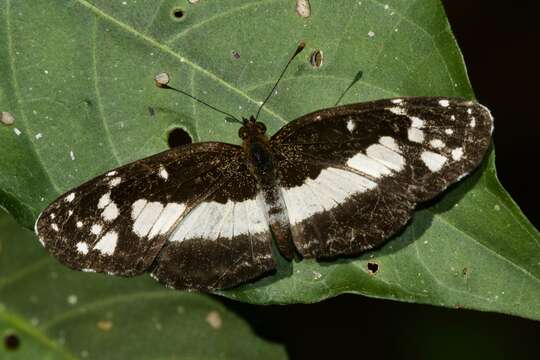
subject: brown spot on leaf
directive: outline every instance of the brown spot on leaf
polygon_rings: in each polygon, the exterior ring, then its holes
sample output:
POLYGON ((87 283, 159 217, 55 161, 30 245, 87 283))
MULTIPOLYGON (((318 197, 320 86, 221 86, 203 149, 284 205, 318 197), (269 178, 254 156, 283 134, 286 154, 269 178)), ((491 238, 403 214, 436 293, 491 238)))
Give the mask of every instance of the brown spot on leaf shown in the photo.
POLYGON ((166 87, 166 86, 170 81, 170 77, 168 73, 164 72, 157 74, 154 78, 156 86, 159 87, 166 87))
POLYGON ((299 16, 306 18, 310 16, 311 14, 311 9, 310 5, 309 0, 297 0, 296 3, 296 11, 299 16))
POLYGON ((9 112, 1 112, 1 115, 0 120, 3 124, 8 125, 12 125, 15 121, 15 119, 13 115, 9 112))
POLYGON ((108 332, 112 329, 113 325, 113 322, 109 320, 100 320, 102 321, 98 321, 97 324, 98 329, 104 332, 108 332))
POLYGON ((222 326, 222 320, 220 314, 216 310, 209 312, 206 317, 206 321, 213 329, 217 330, 221 328, 222 326))

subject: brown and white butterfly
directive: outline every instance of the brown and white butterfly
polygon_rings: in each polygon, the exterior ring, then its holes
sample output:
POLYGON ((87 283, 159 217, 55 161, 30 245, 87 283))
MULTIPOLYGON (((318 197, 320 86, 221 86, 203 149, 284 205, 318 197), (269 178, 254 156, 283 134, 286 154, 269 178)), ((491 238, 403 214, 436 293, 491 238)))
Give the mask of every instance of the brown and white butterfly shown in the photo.
POLYGON ((149 272, 162 283, 177 289, 210 290, 231 287, 259 277, 275 269, 276 263, 272 250, 273 240, 284 258, 300 257, 317 259, 355 255, 381 244, 405 225, 417 203, 429 200, 473 170, 482 160, 490 143, 493 121, 489 111, 479 103, 457 98, 418 97, 389 99, 341 106, 317 111, 292 121, 269 138, 264 125, 253 117, 244 120, 239 132, 243 146, 214 142, 197 143, 178 147, 115 169, 93 179, 61 196, 43 211, 36 224, 36 233, 47 250, 64 264, 74 269, 132 276, 149 272))

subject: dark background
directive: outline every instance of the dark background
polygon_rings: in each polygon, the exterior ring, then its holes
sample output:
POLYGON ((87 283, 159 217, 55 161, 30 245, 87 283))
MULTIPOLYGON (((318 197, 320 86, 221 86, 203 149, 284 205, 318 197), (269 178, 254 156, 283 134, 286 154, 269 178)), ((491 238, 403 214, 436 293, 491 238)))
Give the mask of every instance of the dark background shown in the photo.
MULTIPOLYGON (((352 295, 345 295, 313 305, 304 305, 259 307, 223 300, 231 308, 239 313, 251 323, 256 332, 270 339, 285 343, 292 359, 355 358, 476 359, 540 359, 540 323, 511 316, 462 310, 457 310, 371 299, 352 295)), ((537 170, 540 166, 538 146, 540 141, 540 97, 539 66, 540 26, 535 1, 460 0, 444 0, 444 4, 453 30, 465 58, 470 78, 479 101, 491 109, 496 120, 494 138, 497 154, 497 166, 499 179, 537 229, 540 224, 540 212, 537 205, 539 180, 537 170)))

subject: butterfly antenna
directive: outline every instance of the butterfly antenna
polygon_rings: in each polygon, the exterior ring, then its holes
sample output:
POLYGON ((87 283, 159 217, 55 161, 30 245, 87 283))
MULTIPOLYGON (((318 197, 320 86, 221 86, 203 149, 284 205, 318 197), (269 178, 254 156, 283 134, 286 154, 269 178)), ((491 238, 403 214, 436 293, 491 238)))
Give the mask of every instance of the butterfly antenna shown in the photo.
POLYGON ((178 89, 168 85, 169 79, 170 81, 168 74, 164 73, 156 75, 155 80, 156 86, 160 88, 171 90, 182 94, 189 97, 194 100, 210 108, 215 111, 220 113, 226 115, 228 121, 233 121, 238 123, 243 124, 243 122, 233 115, 229 113, 219 109, 212 105, 180 89, 178 89))
POLYGON ((278 79, 271 90, 268 95, 260 106, 256 114, 255 119, 258 119, 258 117, 263 107, 267 102, 273 93, 277 86, 280 81, 284 75, 287 69, 291 63, 294 58, 305 48, 305 43, 301 42, 298 46, 296 50, 289 60, 278 79))

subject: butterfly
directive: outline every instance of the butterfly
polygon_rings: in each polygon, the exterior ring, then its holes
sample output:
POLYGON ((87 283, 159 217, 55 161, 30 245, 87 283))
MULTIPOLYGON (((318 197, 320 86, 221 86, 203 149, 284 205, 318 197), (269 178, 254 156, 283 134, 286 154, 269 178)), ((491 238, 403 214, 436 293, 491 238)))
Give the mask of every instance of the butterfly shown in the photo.
POLYGON ((313 112, 291 121, 269 138, 265 125, 254 117, 243 118, 239 134, 242 146, 216 142, 202 142, 177 147, 114 169, 89 181, 59 197, 41 213, 36 223, 36 233, 47 251, 68 267, 78 270, 106 273, 123 276, 135 276, 148 272, 161 283, 176 289, 207 291, 232 287, 263 276, 277 268, 273 244, 285 259, 302 258, 322 259, 356 255, 380 245, 406 225, 416 205, 433 198, 476 168, 482 160, 490 144, 494 121, 488 109, 476 102, 458 98, 428 97, 403 97, 333 107, 313 112))

